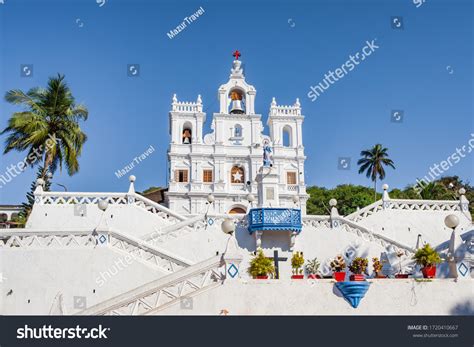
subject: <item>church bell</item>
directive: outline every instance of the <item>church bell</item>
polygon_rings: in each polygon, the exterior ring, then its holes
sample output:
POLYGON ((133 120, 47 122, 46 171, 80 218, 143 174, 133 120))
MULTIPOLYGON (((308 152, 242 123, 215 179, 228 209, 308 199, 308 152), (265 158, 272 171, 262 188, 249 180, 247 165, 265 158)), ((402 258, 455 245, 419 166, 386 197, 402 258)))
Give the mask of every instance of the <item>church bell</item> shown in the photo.
POLYGON ((230 113, 233 114, 243 114, 244 112, 244 111, 242 107, 242 101, 240 100, 232 100, 231 104, 231 108, 230 113))

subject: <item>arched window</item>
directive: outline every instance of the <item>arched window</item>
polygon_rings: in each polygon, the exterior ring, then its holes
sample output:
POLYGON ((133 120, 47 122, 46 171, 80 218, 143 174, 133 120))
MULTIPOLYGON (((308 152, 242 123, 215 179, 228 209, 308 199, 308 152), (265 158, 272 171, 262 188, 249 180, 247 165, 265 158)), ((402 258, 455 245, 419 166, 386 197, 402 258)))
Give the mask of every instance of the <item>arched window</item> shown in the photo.
POLYGON ((290 126, 286 125, 283 129, 282 134, 282 145, 285 147, 291 147, 292 145, 292 130, 290 126))
POLYGON ((5 213, 1 213, 0 216, 0 223, 5 222, 9 221, 8 220, 8 215, 5 213))
POLYGON ((183 126, 182 137, 182 143, 185 144, 191 144, 192 138, 192 125, 190 122, 186 122, 183 126))
POLYGON ((242 206, 243 207, 239 206, 234 206, 234 207, 230 209, 228 213, 231 214, 246 214, 246 209, 242 206))
POLYGON ((234 137, 240 137, 238 138, 242 137, 242 126, 240 124, 236 124, 234 127, 234 137))
POLYGON ((242 168, 238 166, 233 166, 231 170, 231 183, 234 184, 240 184, 245 182, 245 177, 243 168, 242 168))

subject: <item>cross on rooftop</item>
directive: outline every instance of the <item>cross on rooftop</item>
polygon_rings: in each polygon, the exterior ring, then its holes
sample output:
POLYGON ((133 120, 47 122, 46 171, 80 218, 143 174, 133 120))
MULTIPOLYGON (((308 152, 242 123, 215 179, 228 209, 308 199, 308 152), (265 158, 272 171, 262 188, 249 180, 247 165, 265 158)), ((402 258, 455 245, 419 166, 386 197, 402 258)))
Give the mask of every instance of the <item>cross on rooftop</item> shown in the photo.
POLYGON ((233 55, 236 59, 237 61, 241 55, 241 54, 237 49, 233 54, 233 55))

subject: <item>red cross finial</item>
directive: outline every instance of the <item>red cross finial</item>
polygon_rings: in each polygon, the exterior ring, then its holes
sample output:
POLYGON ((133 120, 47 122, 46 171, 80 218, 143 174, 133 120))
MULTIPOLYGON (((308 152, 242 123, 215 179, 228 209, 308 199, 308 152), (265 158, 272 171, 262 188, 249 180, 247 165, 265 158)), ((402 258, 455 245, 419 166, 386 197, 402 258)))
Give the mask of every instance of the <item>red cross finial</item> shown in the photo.
POLYGON ((236 59, 237 61, 241 55, 241 54, 237 49, 233 54, 233 55, 236 59))

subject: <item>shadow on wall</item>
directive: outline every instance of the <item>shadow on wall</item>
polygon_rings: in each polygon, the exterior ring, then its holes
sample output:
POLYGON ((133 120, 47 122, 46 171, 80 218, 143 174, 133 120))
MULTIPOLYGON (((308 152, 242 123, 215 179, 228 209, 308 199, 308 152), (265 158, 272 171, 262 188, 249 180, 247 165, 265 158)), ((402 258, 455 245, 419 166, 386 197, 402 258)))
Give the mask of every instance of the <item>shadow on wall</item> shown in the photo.
POLYGON ((247 228, 243 222, 238 222, 237 225, 235 234, 239 247, 248 251, 248 252, 252 252, 254 251, 256 247, 256 243, 255 239, 253 235, 249 235, 248 229, 247 228))
POLYGON ((474 316, 474 305, 473 301, 469 301, 462 302, 453 307, 450 312, 453 315, 467 315, 474 316))

